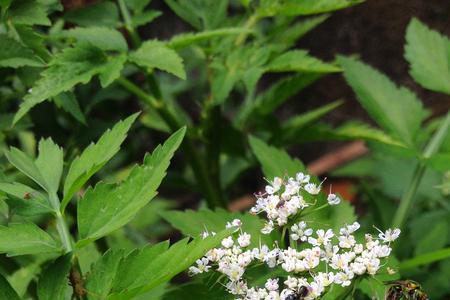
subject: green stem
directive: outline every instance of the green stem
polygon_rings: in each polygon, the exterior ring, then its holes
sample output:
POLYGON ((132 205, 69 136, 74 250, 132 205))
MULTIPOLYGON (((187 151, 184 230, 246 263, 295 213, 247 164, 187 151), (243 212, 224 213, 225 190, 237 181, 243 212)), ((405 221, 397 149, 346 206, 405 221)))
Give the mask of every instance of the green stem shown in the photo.
POLYGON ((55 211, 56 223, 56 227, 62 243, 65 251, 65 253, 71 252, 73 249, 70 232, 69 233, 68 227, 63 216, 60 211, 60 202, 56 193, 53 193, 49 195, 50 204, 55 211))
POLYGON ((413 200, 426 168, 423 163, 419 163, 414 172, 411 180, 408 186, 401 199, 400 204, 395 214, 393 222, 391 227, 398 228, 402 228, 403 225, 409 213, 410 208, 412 204, 413 200))
POLYGON ((141 40, 134 27, 131 18, 131 16, 128 9, 125 4, 124 0, 118 0, 119 7, 125 24, 125 28, 130 35, 131 38, 134 46, 137 47, 141 44, 141 40))
MULTIPOLYGON (((424 161, 421 161, 418 165, 415 170, 412 178, 409 185, 405 191, 400 201, 400 204, 395 214, 394 219, 392 225, 393 227, 402 228, 402 227, 408 216, 413 203, 414 197, 419 186, 426 169, 426 165, 424 161)), ((450 110, 446 116, 441 126, 435 133, 428 143, 424 150, 423 154, 424 160, 429 158, 438 151, 444 140, 448 132, 450 125, 450 110)))
POLYGON ((240 33, 236 39, 235 44, 237 46, 239 46, 243 44, 247 38, 250 29, 257 23, 259 19, 259 15, 255 14, 252 14, 247 20, 243 27, 246 30, 241 33, 240 33))
MULTIPOLYGON (((225 202, 222 197, 220 191, 216 190, 208 171, 208 168, 204 161, 200 158, 199 153, 192 139, 192 134, 190 134, 190 130, 188 130, 188 134, 183 142, 183 146, 199 186, 202 190, 209 207, 213 208, 218 206, 225 207, 225 202)), ((169 110, 165 104, 165 103, 148 94, 129 80, 121 76, 116 82, 138 97, 138 99, 147 104, 151 108, 155 110, 163 119, 173 132, 182 126, 169 110)))

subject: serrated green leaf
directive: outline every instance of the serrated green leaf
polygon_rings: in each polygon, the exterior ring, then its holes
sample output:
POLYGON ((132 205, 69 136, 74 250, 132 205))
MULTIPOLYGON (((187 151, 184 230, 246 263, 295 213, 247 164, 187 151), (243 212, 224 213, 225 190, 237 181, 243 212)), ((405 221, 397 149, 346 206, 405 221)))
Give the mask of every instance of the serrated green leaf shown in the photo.
POLYGON ((42 59, 36 56, 33 51, 29 48, 21 44, 12 38, 5 34, 0 34, 0 67, 9 67, 16 68, 24 66, 30 66, 39 67, 44 65, 42 59))
POLYGON ((261 140, 255 137, 249 136, 249 141, 251 148, 254 154, 262 166, 263 172, 267 180, 272 180, 274 177, 293 176, 297 173, 306 169, 302 162, 296 159, 292 159, 284 150, 278 149, 274 147, 267 144, 261 140))
POLYGON ((30 187, 16 182, 17 183, 0 183, 0 190, 12 196, 5 200, 13 213, 24 216, 31 216, 53 212, 54 211, 50 205, 47 199, 44 195, 30 187))
POLYGON ((60 257, 50 264, 43 272, 39 280, 37 288, 37 292, 39 300, 66 300, 66 291, 69 286, 68 274, 71 267, 72 253, 69 253, 65 255, 60 257))
POLYGON ((118 185, 100 183, 93 189, 89 189, 84 196, 78 203, 78 212, 77 216, 79 233, 81 240, 78 245, 82 245, 90 241, 95 240, 121 227, 130 221, 140 209, 152 199, 157 193, 156 191, 165 176, 172 157, 182 141, 185 133, 186 128, 182 128, 172 135, 163 145, 156 148, 151 155, 147 155, 144 159, 143 165, 135 167, 131 172, 127 179, 118 185))
POLYGON ((32 88, 30 93, 24 97, 24 101, 20 106, 19 110, 15 116, 13 122, 16 123, 34 106, 52 97, 69 90, 77 84, 89 82, 92 77, 102 71, 105 65, 106 59, 103 53, 100 49, 91 46, 87 44, 80 44, 73 48, 67 48, 53 58, 49 67, 41 73, 41 77, 32 88))
MULTIPOLYGON (((135 280, 126 279, 131 285, 125 288, 119 284, 113 287, 120 286, 121 290, 113 290, 114 294, 107 298, 111 300, 126 299, 131 299, 137 295, 147 292, 170 280, 176 275, 184 271, 207 252, 211 248, 215 247, 220 243, 222 239, 230 235, 236 229, 228 229, 219 232, 214 236, 203 239, 196 239, 189 243, 187 238, 174 244, 168 249, 162 252, 158 255, 147 255, 143 256, 138 254, 129 259, 127 265, 127 259, 123 260, 123 265, 125 265, 125 269, 119 269, 117 283, 123 277, 133 273, 127 270, 126 266, 140 266, 145 272, 140 271, 140 276, 134 278, 135 280)), ((164 246, 159 246, 164 250, 164 246)), ((166 242, 165 247, 168 247, 166 242)), ((158 245, 152 247, 158 247, 158 245)))
POLYGON ((140 66, 151 69, 156 68, 170 73, 182 79, 186 79, 186 75, 183 64, 182 58, 173 50, 167 47, 164 43, 159 41, 154 40, 152 41, 148 41, 142 44, 140 48, 130 54, 129 59, 133 62, 140 66))
MULTIPOLYGON (((108 295, 113 287, 113 283, 120 263, 125 255, 124 251, 116 251, 108 250, 92 267, 86 279, 86 283, 85 287, 87 291, 87 297, 89 300, 106 299, 108 295)), ((132 278, 134 278, 135 274, 132 274, 132 278)))
POLYGON ((61 249, 54 239, 48 234, 33 223, 24 223, 20 224, 12 224, 8 227, 4 226, 0 226, 0 253, 6 253, 10 256, 56 252, 60 251, 61 249))
POLYGON ((76 27, 76 28, 65 30, 57 35, 66 38, 73 38, 80 42, 85 42, 105 51, 112 50, 123 52, 128 51, 128 46, 126 41, 122 34, 118 31, 114 29, 106 27, 76 27))
POLYGON ((259 95, 257 97, 250 105, 243 106, 238 116, 237 121, 239 123, 251 121, 254 112, 260 115, 268 115, 285 102, 306 87, 313 83, 322 76, 322 74, 316 73, 300 73, 298 74, 281 79, 272 85, 265 91, 259 95))
POLYGON ((134 12, 142 12, 145 8, 151 1, 152 0, 127 0, 126 2, 126 6, 134 12))
POLYGON ((57 145, 53 142, 51 138, 46 139, 41 139, 38 146, 39 154, 35 162, 35 164, 44 179, 46 183, 47 191, 51 194, 57 194, 62 173, 63 167, 63 152, 62 148, 57 145))
POLYGON ((331 64, 326 63, 312 56, 305 50, 291 50, 277 57, 273 60, 265 67, 268 72, 300 72, 319 73, 323 73, 340 72, 341 70, 338 66, 331 64))
POLYGON ((165 2, 177 15, 196 29, 199 30, 201 29, 201 20, 199 19, 195 10, 189 3, 176 1, 177 0, 165 0, 165 2))
POLYGON ((104 26, 114 28, 119 24, 119 12, 117 7, 115 3, 111 1, 101 1, 103 2, 98 2, 91 5, 88 5, 81 8, 69 11, 64 15, 64 19, 72 23, 82 26, 104 26))
POLYGON ((408 26, 406 35, 405 58, 410 62, 410 74, 419 84, 428 89, 449 94, 450 94, 450 40, 436 31, 432 30, 418 20, 413 18, 408 26))
POLYGON ((73 196, 87 181, 94 174, 106 164, 119 150, 122 143, 125 139, 127 133, 139 114, 134 114, 124 120, 117 123, 112 129, 105 132, 100 138, 96 144, 91 144, 82 152, 80 156, 76 157, 72 162, 65 180, 64 187, 64 196, 61 205, 61 210, 63 211, 73 196))
MULTIPOLYGON (((57 106, 62 108, 64 110, 69 113, 76 119, 83 124, 87 126, 85 117, 73 92, 64 92, 54 97, 53 100, 57 106)), ((101 78, 101 73, 100 76, 101 78)))
POLYGON ((257 11, 259 15, 264 16, 273 16, 278 14, 290 16, 307 15, 322 13, 333 11, 341 9, 358 4, 363 2, 365 0, 304 0, 300 1, 296 0, 291 0, 280 2, 274 2, 270 0, 269 1, 265 1, 265 5, 262 5, 257 11))
POLYGON ((209 30, 193 33, 185 33, 179 34, 173 37, 167 42, 167 46, 171 48, 177 49, 189 46, 195 43, 201 42, 202 41, 224 36, 240 34, 245 32, 250 33, 251 31, 241 28, 237 27, 235 28, 232 27, 228 28, 222 28, 213 30, 209 30))
POLYGON ((410 147, 414 146, 416 136, 423 120, 427 114, 420 101, 409 89, 402 87, 399 88, 384 75, 371 67, 351 58, 343 57, 339 57, 339 61, 344 70, 344 75, 348 83, 353 89, 356 94, 359 101, 373 119, 382 127, 390 133, 394 135, 410 147))
POLYGON ((194 238, 199 238, 203 232, 219 232, 223 230, 227 222, 231 222, 235 219, 240 219, 242 222, 242 230, 252 235, 252 239, 251 247, 257 247, 261 244, 273 245, 274 239, 269 235, 261 235, 260 230, 264 227, 264 223, 262 219, 248 213, 232 213, 222 209, 210 210, 206 209, 202 209, 197 211, 190 210, 180 211, 166 211, 159 214, 174 227, 185 235, 194 238))
POLYGON ((273 36, 271 42, 276 44, 280 44, 284 45, 283 50, 294 46, 295 42, 316 27, 325 21, 329 16, 327 15, 319 15, 321 16, 311 17, 305 20, 300 21, 293 24, 288 23, 288 26, 280 26, 280 29, 276 28, 272 34, 273 36))
POLYGON ((16 300, 20 300, 21 299, 17 293, 14 289, 2 274, 0 274, 0 299, 16 300))
POLYGON ((103 70, 99 75, 100 82, 102 87, 104 88, 108 86, 118 78, 120 77, 121 73, 122 70, 127 59, 127 55, 125 54, 120 54, 120 55, 108 58, 108 61, 103 70))
POLYGON ((344 102, 340 101, 336 101, 331 103, 324 105, 318 108, 299 115, 293 117, 282 123, 281 134, 281 139, 285 140, 286 139, 290 139, 294 138, 299 130, 303 130, 307 126, 318 120, 341 105, 344 102))
POLYGON ((131 251, 121 262, 117 269, 117 275, 112 285, 111 293, 119 293, 134 285, 136 278, 145 277, 147 273, 151 272, 152 265, 151 261, 168 250, 170 245, 169 241, 164 241, 154 245, 148 245, 131 251))
POLYGON ((46 181, 39 170, 32 158, 20 150, 14 147, 12 147, 9 151, 5 151, 5 155, 10 163, 14 166, 20 171, 34 181, 44 189, 46 190, 48 189, 46 181))
POLYGON ((30 25, 39 25, 50 26, 51 24, 50 20, 47 17, 47 13, 45 7, 37 1, 31 0, 22 0, 20 1, 13 1, 11 6, 8 11, 9 16, 13 23, 17 24, 30 25))
POLYGON ((362 139, 368 141, 374 141, 390 145, 401 147, 406 147, 406 145, 400 141, 388 135, 383 132, 364 123, 354 121, 350 121, 330 131, 331 135, 330 137, 339 140, 349 140, 362 139))
POLYGON ((162 15, 162 12, 155 10, 148 10, 150 11, 146 11, 133 15, 131 18, 131 23, 132 23, 134 27, 138 27, 143 26, 151 22, 157 18, 162 15))

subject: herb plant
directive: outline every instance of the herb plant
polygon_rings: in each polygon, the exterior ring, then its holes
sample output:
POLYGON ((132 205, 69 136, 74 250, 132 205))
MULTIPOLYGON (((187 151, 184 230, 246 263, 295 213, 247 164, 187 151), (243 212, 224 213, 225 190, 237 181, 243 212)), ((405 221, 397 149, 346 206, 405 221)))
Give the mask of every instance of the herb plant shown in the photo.
MULTIPOLYGON (((357 0, 267 0, 255 1, 165 0, 165 4, 183 23, 187 31, 169 28, 172 35, 147 38, 149 29, 167 16, 154 9, 150 0, 102 1, 69 9, 56 0, 0 0, 1 17, 0 32, 0 299, 287 299, 409 299, 444 298, 449 295, 449 251, 450 116, 432 115, 412 91, 394 84, 388 77, 352 56, 340 56, 328 63, 297 47, 300 38, 327 20, 329 13, 364 2, 357 0), (279 108, 289 107, 289 101, 325 75, 341 72, 378 128, 353 119, 335 127, 321 120, 344 102, 339 100, 299 115, 291 112, 280 117, 279 108), (326 181, 308 174, 307 166, 284 149, 313 141, 335 141, 364 140, 371 153, 330 173, 326 181), (255 195, 256 204, 250 213, 229 212, 232 199, 250 191, 245 184, 250 176, 263 185, 256 172, 261 168, 268 183, 264 191, 255 195), (318 191, 336 176, 354 178, 360 206, 364 207, 357 224, 354 206, 333 190, 318 191), (193 198, 185 207, 200 206, 195 210, 174 210, 175 202, 164 198, 193 198), (177 241, 167 242, 173 227, 186 237, 177 241)), ((407 28, 405 54, 412 77, 422 88, 450 95, 450 41, 414 18, 407 28)))

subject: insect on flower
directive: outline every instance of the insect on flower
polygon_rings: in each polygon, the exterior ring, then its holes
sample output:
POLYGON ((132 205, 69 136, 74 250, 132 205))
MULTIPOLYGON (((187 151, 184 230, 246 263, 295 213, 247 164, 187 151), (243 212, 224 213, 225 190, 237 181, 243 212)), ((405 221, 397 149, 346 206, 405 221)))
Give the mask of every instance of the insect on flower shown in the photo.
POLYGON ((395 281, 391 281, 385 282, 391 286, 387 291, 385 299, 388 300, 399 300, 403 299, 408 300, 428 300, 430 299, 422 289, 420 285, 416 282, 411 280, 399 280, 395 281))

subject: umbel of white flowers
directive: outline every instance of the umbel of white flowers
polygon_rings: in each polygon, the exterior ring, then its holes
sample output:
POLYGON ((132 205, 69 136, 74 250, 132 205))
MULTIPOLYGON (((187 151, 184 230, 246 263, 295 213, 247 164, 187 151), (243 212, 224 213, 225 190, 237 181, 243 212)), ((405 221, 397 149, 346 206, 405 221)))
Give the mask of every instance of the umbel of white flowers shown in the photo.
MULTIPOLYGON (((379 271, 382 265, 382 260, 387 258, 391 252, 390 243, 398 238, 400 234, 400 229, 389 229, 384 232, 380 231, 377 238, 367 233, 363 242, 358 243, 354 234, 360 227, 358 221, 340 228, 339 232, 335 232, 330 228, 314 230, 309 227, 307 222, 301 221, 288 228, 292 244, 286 249, 280 248, 276 242, 273 246, 263 245, 250 249, 251 235, 241 230, 241 220, 236 219, 226 225, 227 228, 236 227, 236 233, 222 240, 221 247, 212 249, 202 258, 196 261, 196 265, 189 268, 189 274, 195 275, 213 270, 225 275, 227 279, 225 285, 227 290, 239 299, 257 300, 261 299, 270 300, 287 300, 299 298, 304 299, 316 299, 328 291, 331 285, 349 286, 355 278, 366 274, 374 275, 379 271), (270 268, 280 267, 290 275, 282 281, 278 278, 270 278, 262 287, 250 287, 245 278, 245 270, 252 264, 265 264, 270 268)), ((291 177, 284 180, 277 176, 265 189, 265 193, 257 195, 256 205, 251 209, 251 213, 256 214, 262 213, 267 219, 261 234, 268 234, 277 226, 287 226, 289 217, 298 216, 305 207, 316 205, 308 202, 301 196, 302 191, 314 196, 320 193, 321 186, 310 182, 310 176, 299 172, 295 178, 291 177)), ((336 205, 340 203, 339 197, 330 193, 327 198, 328 205, 336 205)), ((206 231, 201 235, 205 238, 216 233, 206 231)))

